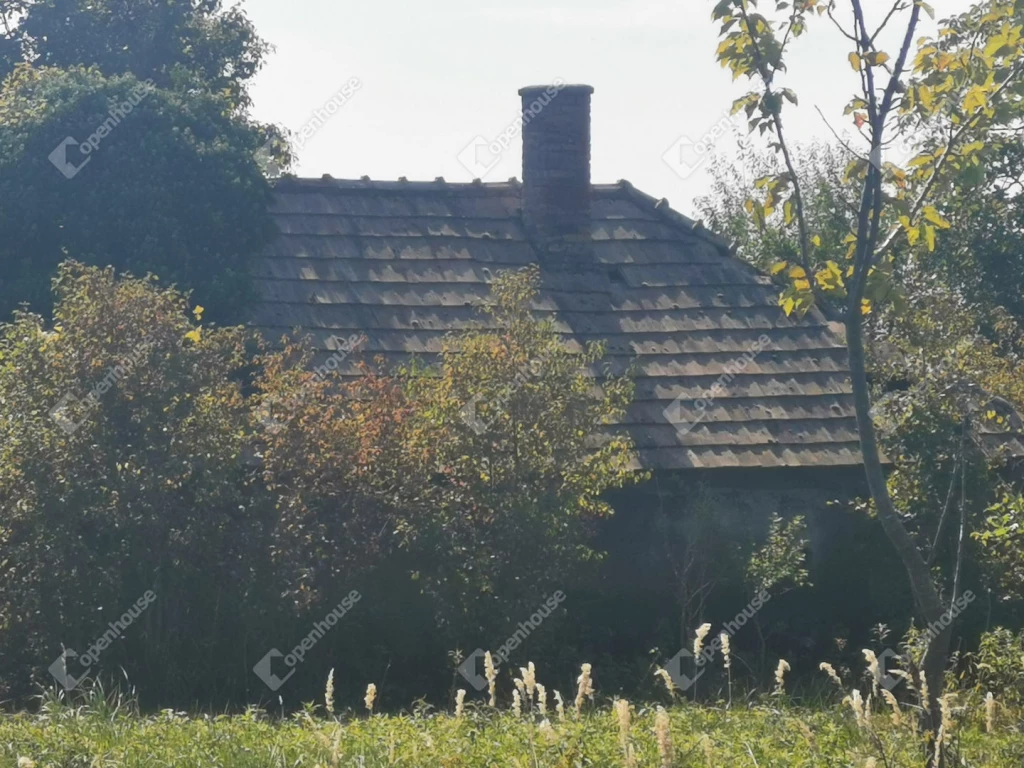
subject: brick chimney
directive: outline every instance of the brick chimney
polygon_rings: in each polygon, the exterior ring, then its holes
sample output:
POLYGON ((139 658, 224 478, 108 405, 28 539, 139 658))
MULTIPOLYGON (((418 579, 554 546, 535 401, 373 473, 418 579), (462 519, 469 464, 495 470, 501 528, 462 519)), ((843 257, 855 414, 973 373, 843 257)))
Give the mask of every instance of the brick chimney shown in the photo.
POLYGON ((541 247, 564 251, 574 243, 585 244, 590 238, 590 105, 593 88, 587 85, 547 85, 521 88, 523 123, 523 165, 522 210, 527 232, 541 247))

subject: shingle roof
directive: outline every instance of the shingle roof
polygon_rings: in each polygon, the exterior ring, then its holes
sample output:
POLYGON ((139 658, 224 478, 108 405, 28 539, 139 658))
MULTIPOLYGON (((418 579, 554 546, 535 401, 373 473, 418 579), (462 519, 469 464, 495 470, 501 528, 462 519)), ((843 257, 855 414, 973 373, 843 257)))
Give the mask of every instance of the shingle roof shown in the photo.
POLYGON ((592 258, 567 253, 558 265, 547 253, 542 257, 524 234, 521 218, 519 182, 481 183, 343 181, 284 178, 277 183, 272 212, 282 233, 255 269, 261 299, 255 307, 254 325, 273 341, 299 327, 327 354, 328 339, 360 331, 368 337, 365 353, 400 360, 414 354, 428 358, 439 350, 444 332, 480 324, 476 306, 488 297, 488 283, 499 271, 541 262, 543 288, 535 306, 538 314, 553 313, 570 347, 589 340, 606 339, 611 370, 621 372, 636 361, 636 398, 623 425, 633 435, 642 467, 658 469, 852 465, 860 462, 845 348, 841 336, 817 313, 800 320, 786 317, 777 307, 777 291, 766 276, 729 254, 727 244, 626 182, 592 186, 592 258), (730 380, 702 414, 698 401, 764 334, 771 343, 730 380))

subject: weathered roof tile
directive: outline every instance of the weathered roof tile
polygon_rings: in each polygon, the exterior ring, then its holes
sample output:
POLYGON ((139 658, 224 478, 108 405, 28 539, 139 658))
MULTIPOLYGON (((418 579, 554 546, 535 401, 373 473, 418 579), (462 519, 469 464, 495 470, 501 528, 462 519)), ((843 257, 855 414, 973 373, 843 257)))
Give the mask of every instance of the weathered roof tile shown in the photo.
MULTIPOLYGON (((570 350, 597 339, 607 341, 609 371, 622 374, 632 366, 637 375, 636 399, 618 428, 630 432, 638 448, 637 466, 656 468, 839 466, 860 463, 845 347, 840 336, 816 313, 798 321, 781 313, 771 280, 729 254, 726 243, 660 202, 622 183, 593 186, 591 258, 564 255, 558 268, 542 268, 542 289, 534 310, 552 318, 570 350), (762 334, 770 340, 763 352, 752 351, 762 334)), ((477 307, 490 299, 488 284, 500 271, 538 261, 538 253, 522 227, 519 182, 479 183, 351 181, 324 179, 280 179, 271 211, 282 233, 254 270, 260 297, 252 323, 275 341, 297 330, 309 334, 325 358, 333 336, 360 330, 369 338, 364 353, 399 361, 436 355, 445 331, 487 326, 477 307)), ((346 360, 342 371, 356 375, 355 360, 346 360)))

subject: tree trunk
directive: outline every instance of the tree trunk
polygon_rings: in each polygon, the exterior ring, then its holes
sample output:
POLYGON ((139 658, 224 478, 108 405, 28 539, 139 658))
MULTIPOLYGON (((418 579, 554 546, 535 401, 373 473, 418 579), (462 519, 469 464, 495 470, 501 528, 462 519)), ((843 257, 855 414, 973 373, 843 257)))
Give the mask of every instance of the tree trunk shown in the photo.
MULTIPOLYGON (((932 625, 943 617, 945 610, 941 597, 933 582, 929 568, 912 538, 903 525, 889 495, 870 410, 870 397, 867 379, 863 339, 863 322, 859 306, 851 306, 846 318, 846 324, 852 386, 863 462, 870 493, 883 529, 894 546, 908 574, 912 592, 919 616, 926 627, 932 625)), ((938 717, 938 698, 942 690, 942 682, 951 634, 951 625, 930 639, 923 664, 929 691, 929 708, 933 725, 938 717)))

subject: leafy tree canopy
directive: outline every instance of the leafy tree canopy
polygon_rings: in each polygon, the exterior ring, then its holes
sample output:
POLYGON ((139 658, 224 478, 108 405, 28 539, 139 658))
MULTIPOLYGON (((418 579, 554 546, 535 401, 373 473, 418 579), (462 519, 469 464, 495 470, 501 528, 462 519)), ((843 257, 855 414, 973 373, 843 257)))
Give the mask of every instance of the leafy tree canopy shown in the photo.
POLYGON ((556 589, 579 575, 579 566, 596 558, 589 538, 591 522, 612 513, 603 493, 636 482, 630 438, 612 434, 595 437, 620 416, 633 395, 630 380, 607 377, 595 392, 593 375, 604 355, 600 344, 575 352, 564 347, 550 320, 536 319, 529 309, 540 280, 536 268, 497 277, 482 328, 452 334, 445 340, 438 369, 412 366, 388 373, 365 369, 363 378, 351 380, 330 371, 309 371, 310 350, 290 344, 264 361, 265 375, 257 382, 263 396, 264 460, 268 480, 279 496, 278 554, 301 567, 290 576, 289 590, 298 599, 311 596, 358 566, 382 546, 400 554, 424 589, 444 607, 447 621, 471 611, 482 624, 488 615, 504 615, 518 604, 533 610, 543 591, 556 589))
POLYGON ((268 136, 267 130, 234 113, 225 99, 204 93, 181 93, 150 86, 132 74, 108 77, 94 69, 35 69, 22 64, 0 88, 0 256, 0 317, 7 317, 21 301, 40 312, 48 306, 47 285, 59 262, 69 259, 141 274, 152 272, 164 279, 196 290, 196 299, 211 308, 213 318, 235 317, 249 294, 249 263, 275 233, 267 209, 269 188, 252 156, 268 136))
POLYGON ((268 49, 241 8, 224 9, 222 0, 1 0, 0 17, 5 26, 0 37, 0 78, 9 73, 19 61, 59 68, 96 67, 106 76, 133 74, 141 80, 151 79, 160 87, 184 92, 198 90, 221 94, 237 107, 249 104, 247 84, 259 68, 268 49))
POLYGON ((60 643, 82 650, 148 588, 159 596, 133 634, 133 644, 115 651, 135 671, 152 664, 176 668, 178 680, 198 690, 210 660, 198 647, 212 652, 218 641, 231 646, 232 627, 257 564, 254 509, 258 495, 246 491, 244 466, 239 460, 246 445, 247 404, 234 374, 245 358, 245 336, 240 330, 199 327, 201 312, 176 291, 161 289, 151 280, 114 280, 113 271, 65 264, 55 280, 56 301, 52 325, 36 314, 19 313, 11 324, 0 325, 0 603, 0 636, 8 655, 0 675, 0 688, 7 690, 61 653, 60 643))

